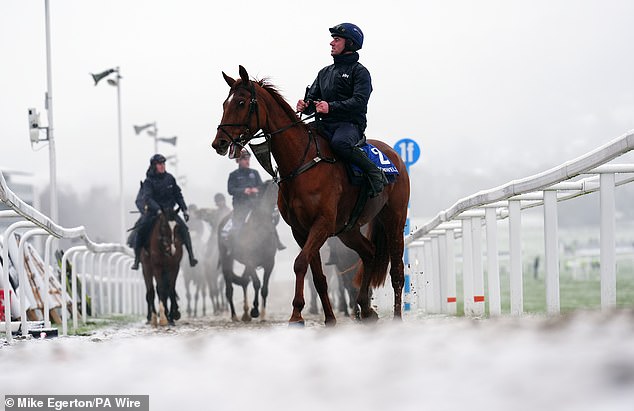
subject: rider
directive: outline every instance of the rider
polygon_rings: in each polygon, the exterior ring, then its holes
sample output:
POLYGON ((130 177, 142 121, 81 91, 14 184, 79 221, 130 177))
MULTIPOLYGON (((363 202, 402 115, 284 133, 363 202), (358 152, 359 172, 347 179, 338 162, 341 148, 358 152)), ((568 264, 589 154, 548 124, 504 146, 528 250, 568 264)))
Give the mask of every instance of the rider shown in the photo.
MULTIPOLYGON (((132 269, 138 269, 140 256, 140 252, 152 227, 152 224, 156 216, 161 213, 163 209, 173 209, 177 203, 183 213, 185 221, 189 221, 189 215, 187 209, 181 190, 173 176, 165 170, 165 166, 166 158, 160 154, 156 154, 150 158, 150 165, 146 173, 146 178, 142 185, 141 192, 137 199, 136 205, 143 214, 136 225, 138 231, 134 245, 135 259, 132 269)), ((192 267, 196 265, 197 261, 194 257, 188 228, 181 218, 177 214, 175 217, 178 224, 181 229, 181 233, 186 247, 189 254, 189 262, 192 267)))
MULTIPOLYGON (((231 231, 237 232, 245 221, 249 211, 253 209, 257 203, 259 190, 263 183, 257 170, 250 168, 250 160, 251 154, 244 147, 236 160, 239 168, 230 173, 228 180, 228 192, 233 198, 232 202, 233 208, 231 231)), ((280 250, 287 248, 280 242, 277 230, 275 230, 277 241, 277 248, 280 250)))
POLYGON ((296 110, 310 115, 316 112, 322 132, 329 141, 334 153, 344 160, 357 166, 367 175, 371 187, 370 197, 376 197, 387 183, 385 175, 367 156, 357 145, 363 138, 367 123, 367 107, 372 88, 370 73, 359 61, 358 50, 362 48, 364 36, 360 28, 352 23, 341 23, 329 29, 333 39, 330 43, 334 64, 327 66, 320 70, 314 82, 307 91, 305 99, 297 102, 296 110))
POLYGON ((218 192, 214 196, 214 202, 217 207, 213 209, 209 208, 202 208, 199 210, 200 218, 208 222, 214 230, 218 229, 220 223, 224 217, 231 213, 231 209, 226 205, 226 200, 224 194, 218 192))

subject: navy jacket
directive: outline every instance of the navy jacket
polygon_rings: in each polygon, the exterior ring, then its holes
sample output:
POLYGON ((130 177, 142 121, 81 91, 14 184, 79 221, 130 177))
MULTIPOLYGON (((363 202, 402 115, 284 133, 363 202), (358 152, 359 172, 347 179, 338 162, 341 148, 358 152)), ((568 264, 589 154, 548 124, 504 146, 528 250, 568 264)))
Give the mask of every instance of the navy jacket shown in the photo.
MULTIPOLYGON (((366 115, 369 98, 372 91, 371 77, 369 72, 359 61, 359 53, 353 53, 334 56, 334 63, 321 69, 307 94, 307 100, 317 101, 321 100, 329 103, 329 114, 319 114, 319 119, 326 122, 351 122, 358 125, 362 131, 366 129, 367 121, 366 115)), ((304 113, 311 114, 316 110, 312 104, 304 113)))
POLYGON ((230 173, 228 181, 228 192, 233 198, 232 203, 234 208, 246 205, 250 205, 251 200, 250 196, 244 194, 245 188, 259 187, 262 185, 262 181, 258 172, 259 171, 249 168, 239 168, 230 173))
POLYGON ((151 213, 155 213, 160 209, 173 209, 175 205, 179 206, 184 213, 187 209, 181 190, 173 176, 167 172, 159 174, 153 170, 149 170, 146 174, 147 177, 143 183, 142 192, 143 203, 151 213))

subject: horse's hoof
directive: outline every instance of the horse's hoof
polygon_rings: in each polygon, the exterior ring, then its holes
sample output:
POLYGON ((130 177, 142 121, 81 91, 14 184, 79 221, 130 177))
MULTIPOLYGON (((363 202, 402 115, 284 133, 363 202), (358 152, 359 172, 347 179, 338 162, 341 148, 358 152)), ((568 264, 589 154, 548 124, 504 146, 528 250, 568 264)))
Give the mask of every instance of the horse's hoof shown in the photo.
POLYGON ((259 316, 259 310, 255 307, 251 309, 250 314, 251 318, 258 318, 259 316))
POLYGON ((171 326, 175 326, 175 322, 172 318, 171 320, 168 320, 168 325, 171 326))
POLYGON ((157 327, 158 323, 158 321, 156 313, 153 313, 151 318, 151 322, 150 322, 153 327, 157 327))
POLYGON ((359 307, 357 306, 355 306, 355 307, 352 314, 353 319, 356 320, 360 321, 362 319, 361 315, 361 311, 359 307))
POLYGON ((363 314, 362 320, 366 323, 375 323, 377 322, 379 318, 377 313, 372 309, 370 309, 367 313, 363 314))
POLYGON ((251 315, 250 317, 249 313, 245 312, 242 317, 243 318, 241 318, 243 322, 250 322, 251 320, 251 315))
POLYGON ((335 326, 337 322, 335 318, 334 317, 330 319, 326 318, 325 321, 325 326, 328 327, 333 327, 335 326))
POLYGON ((234 314, 231 318, 232 322, 238 322, 240 321, 238 317, 235 315, 234 314))
POLYGON ((301 328, 305 327, 305 322, 302 318, 302 320, 296 321, 289 321, 288 325, 290 326, 288 327, 301 328))
POLYGON ((179 311, 177 309, 173 314, 172 316, 173 320, 177 321, 178 320, 181 318, 181 315, 179 311))

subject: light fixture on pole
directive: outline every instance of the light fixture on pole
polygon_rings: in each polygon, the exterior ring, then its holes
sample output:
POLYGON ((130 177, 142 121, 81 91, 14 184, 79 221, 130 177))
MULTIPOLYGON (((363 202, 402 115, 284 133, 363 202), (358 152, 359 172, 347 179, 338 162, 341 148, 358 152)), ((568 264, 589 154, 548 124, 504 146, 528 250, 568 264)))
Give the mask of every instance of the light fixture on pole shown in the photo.
POLYGON ((158 141, 170 144, 175 146, 177 142, 177 136, 172 137, 168 138, 164 137, 158 137, 158 133, 157 122, 149 123, 143 125, 137 126, 133 126, 135 132, 138 136, 142 131, 147 130, 147 134, 154 139, 154 154, 158 153, 158 141))
POLYGON ((120 67, 109 69, 97 74, 90 73, 94 81, 96 87, 102 79, 107 78, 107 83, 117 88, 117 107, 118 129, 118 146, 119 168, 119 214, 120 225, 119 229, 120 233, 120 240, 121 244, 125 244, 126 240, 125 235, 125 215, 123 181, 123 169, 122 146, 122 133, 121 110, 121 104, 120 81, 121 83, 120 67), (113 72, 115 76, 108 78, 113 72))

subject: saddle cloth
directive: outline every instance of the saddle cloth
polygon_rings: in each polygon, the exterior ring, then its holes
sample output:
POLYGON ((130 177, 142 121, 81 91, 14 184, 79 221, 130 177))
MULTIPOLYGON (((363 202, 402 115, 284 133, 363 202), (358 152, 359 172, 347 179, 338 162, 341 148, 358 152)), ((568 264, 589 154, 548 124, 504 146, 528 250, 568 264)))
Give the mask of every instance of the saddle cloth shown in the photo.
MULTIPOLYGON (((386 155, 375 146, 369 143, 363 143, 363 145, 357 146, 364 150, 369 159, 378 167, 382 169, 391 184, 399 174, 398 170, 396 167, 386 155)), ((364 175, 360 168, 353 164, 349 164, 350 177, 353 183, 357 185, 361 183, 360 177, 364 175)))

